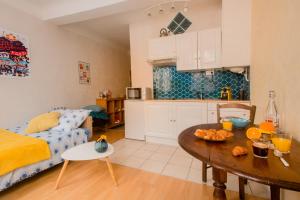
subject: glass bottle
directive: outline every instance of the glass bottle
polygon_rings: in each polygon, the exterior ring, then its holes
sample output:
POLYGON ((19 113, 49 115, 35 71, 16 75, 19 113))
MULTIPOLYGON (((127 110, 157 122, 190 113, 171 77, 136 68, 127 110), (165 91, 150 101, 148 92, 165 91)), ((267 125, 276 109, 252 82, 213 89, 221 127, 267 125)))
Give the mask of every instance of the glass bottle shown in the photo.
POLYGON ((269 90, 269 98, 266 114, 266 116, 265 120, 269 122, 272 122, 275 127, 278 128, 279 128, 279 117, 276 104, 275 103, 275 91, 271 90, 270 92, 269 90))

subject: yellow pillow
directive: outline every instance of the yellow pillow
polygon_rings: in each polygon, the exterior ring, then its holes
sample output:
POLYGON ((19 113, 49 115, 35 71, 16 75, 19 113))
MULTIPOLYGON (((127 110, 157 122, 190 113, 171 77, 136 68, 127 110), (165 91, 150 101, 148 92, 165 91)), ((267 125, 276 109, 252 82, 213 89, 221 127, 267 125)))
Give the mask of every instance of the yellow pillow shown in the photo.
POLYGON ((52 112, 48 113, 42 114, 34 118, 30 121, 26 130, 25 129, 25 133, 35 133, 45 131, 49 129, 58 125, 59 121, 60 113, 56 112, 52 112))

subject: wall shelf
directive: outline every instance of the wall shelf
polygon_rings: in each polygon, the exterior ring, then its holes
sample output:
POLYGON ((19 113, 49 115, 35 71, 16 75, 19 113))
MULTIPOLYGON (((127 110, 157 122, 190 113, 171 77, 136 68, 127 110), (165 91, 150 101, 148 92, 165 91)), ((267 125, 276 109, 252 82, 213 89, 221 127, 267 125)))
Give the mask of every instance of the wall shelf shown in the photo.
POLYGON ((124 117, 125 119, 124 112, 124 102, 125 98, 121 97, 117 97, 119 98, 113 98, 105 99, 107 98, 101 99, 96 99, 96 104, 99 106, 103 107, 105 110, 109 115, 109 122, 107 126, 107 128, 113 128, 124 124, 124 117))

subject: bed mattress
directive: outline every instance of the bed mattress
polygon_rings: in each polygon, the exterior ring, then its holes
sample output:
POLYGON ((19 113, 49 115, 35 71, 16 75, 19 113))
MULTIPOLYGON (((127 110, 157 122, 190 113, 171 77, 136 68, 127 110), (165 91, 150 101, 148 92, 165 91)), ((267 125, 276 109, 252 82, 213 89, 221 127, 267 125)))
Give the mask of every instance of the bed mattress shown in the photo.
MULTIPOLYGON (((45 140, 48 144, 51 151, 51 159, 47 160, 26 166, 15 170, 4 175, 0 176, 0 191, 1 191, 13 185, 14 184, 32 176, 42 171, 52 167, 64 161, 63 160, 60 155, 66 150, 74 146, 87 142, 88 138, 88 131, 85 129, 79 128, 70 132, 50 131, 46 131, 34 134, 28 134, 28 136, 37 138, 45 140)), ((9 130, 19 134, 23 134, 24 126, 20 126, 13 129, 9 129, 9 130)))

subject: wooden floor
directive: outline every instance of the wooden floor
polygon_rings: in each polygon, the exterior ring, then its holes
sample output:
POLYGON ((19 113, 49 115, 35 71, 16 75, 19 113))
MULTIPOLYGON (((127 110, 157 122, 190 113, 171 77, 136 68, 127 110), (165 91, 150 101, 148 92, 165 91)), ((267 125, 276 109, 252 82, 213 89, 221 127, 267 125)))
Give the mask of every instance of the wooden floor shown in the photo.
MULTIPOLYGON (((60 187, 57 191, 54 188, 61 166, 56 167, 21 183, 0 194, 0 200, 49 200, 47 199, 67 200, 71 199, 76 200, 91 200, 95 199, 100 200, 165 200, 200 200, 212 199, 213 188, 208 186, 161 175, 113 164, 114 170, 117 177, 119 186, 115 187, 104 161, 93 161, 71 162, 68 167, 61 181, 60 187)), ((227 193, 228 199, 238 199, 238 193, 229 191, 227 193)), ((260 199, 248 196, 247 196, 247 199, 260 199)))
POLYGON ((125 137, 125 135, 124 126, 119 126, 121 127, 112 128, 114 129, 109 129, 105 131, 94 131, 93 135, 92 140, 97 140, 102 134, 107 136, 107 139, 109 143, 113 143, 125 137))
MULTIPOLYGON (((91 200, 95 199, 100 200, 168 200, 208 200, 212 199, 213 187, 161 175, 127 167, 115 164, 113 164, 114 171, 118 181, 118 187, 115 186, 104 161, 95 161, 70 162, 63 176, 58 190, 54 189, 56 180, 63 165, 59 165, 45 172, 35 176, 22 182, 3 192, 0 192, 0 200, 71 200, 91 200)), ((124 127, 109 130, 105 133, 101 132, 94 135, 95 140, 102 134, 108 135, 108 141, 112 143, 119 139, 124 138, 124 127)), ((227 199, 238 199, 238 193, 227 190, 227 199)), ((255 197, 247 196, 247 199, 261 199, 255 197)))

